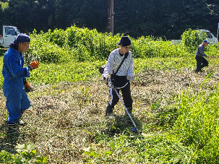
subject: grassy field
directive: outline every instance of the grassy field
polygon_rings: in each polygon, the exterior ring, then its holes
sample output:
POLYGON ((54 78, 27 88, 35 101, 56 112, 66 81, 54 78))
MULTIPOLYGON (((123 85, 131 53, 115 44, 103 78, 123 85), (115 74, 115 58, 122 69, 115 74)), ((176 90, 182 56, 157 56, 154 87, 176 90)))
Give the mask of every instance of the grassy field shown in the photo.
MULTIPOLYGON (((198 105, 194 96, 199 94, 200 104, 207 101, 211 101, 213 95, 218 93, 217 88, 219 75, 218 64, 218 59, 209 59, 210 66, 203 72, 199 74, 194 73, 195 61, 194 57, 168 58, 157 58, 135 59, 135 80, 131 86, 134 110, 133 117, 138 127, 143 132, 140 134, 133 134, 130 130, 133 126, 129 118, 124 116, 124 108, 120 102, 116 107, 114 117, 104 117, 105 109, 107 103, 109 99, 108 94, 108 87, 101 82, 101 77, 98 73, 98 67, 106 61, 57 64, 40 64, 39 69, 35 70, 31 73, 32 77, 28 80, 35 90, 32 92, 28 93, 32 106, 24 114, 23 119, 28 125, 14 129, 10 129, 3 124, 7 117, 7 112, 5 109, 5 99, 1 90, 0 93, 0 121, 0 145, 1 149, 14 154, 21 152, 30 152, 34 150, 40 155, 33 156, 34 159, 47 157, 47 163, 159 163, 191 163, 208 162, 210 157, 212 163, 217 160, 218 154, 202 154, 204 149, 211 144, 209 138, 203 139, 203 144, 201 139, 190 143, 186 136, 187 129, 179 121, 184 113, 183 108, 187 107, 181 101, 188 101, 189 109, 195 109, 199 112, 206 104, 198 105), (28 146, 32 144, 32 149, 28 150, 28 146), (84 73, 78 67, 83 67, 84 73), (183 137, 181 132, 186 132, 183 137)), ((192 121, 185 126, 190 126, 195 134, 197 129, 201 135, 205 135, 206 131, 199 131, 192 121)), ((218 132, 215 128, 213 122, 210 127, 212 127, 211 132, 217 139, 218 132)), ((216 115, 218 107, 211 111, 216 115)), ((0 60, 1 68, 3 56, 0 60)), ((189 116, 184 116, 186 121, 186 117, 192 120, 189 116)), ((26 158, 21 155, 17 158, 26 158)), ((215 115, 215 119, 216 123, 218 119, 215 115)))
MULTIPOLYGON (((218 108, 219 100, 218 83, 219 77, 218 56, 218 48, 214 46, 208 46, 205 52, 212 58, 208 59, 210 65, 198 74, 194 72, 196 64, 194 50, 201 39, 192 32, 185 36, 191 44, 172 45, 170 41, 164 41, 159 38, 150 37, 132 38, 132 49, 135 67, 134 72, 135 81, 131 85, 131 89, 133 101, 133 119, 142 133, 137 134, 130 131, 133 127, 132 122, 125 114, 125 110, 120 101, 116 106, 113 116, 105 117, 105 109, 109 99, 109 87, 102 83, 98 70, 100 66, 106 63, 107 56, 114 49, 121 36, 119 34, 113 37, 111 35, 99 33, 95 30, 82 29, 72 26, 65 30, 58 29, 51 31, 31 34, 31 43, 30 48, 24 55, 26 66, 31 60, 39 59, 39 68, 31 72, 31 77, 26 79, 35 90, 28 93, 32 105, 24 114, 22 119, 27 123, 24 127, 10 128, 4 124, 9 114, 5 108, 5 98, 1 89, 0 94, 0 163, 124 163, 211 163, 219 163, 219 130, 218 126, 219 116, 218 108)), ((2 68, 5 49, 0 49, 0 67, 2 68)), ((3 80, 2 74, 0 74, 0 87, 2 88, 3 80)))

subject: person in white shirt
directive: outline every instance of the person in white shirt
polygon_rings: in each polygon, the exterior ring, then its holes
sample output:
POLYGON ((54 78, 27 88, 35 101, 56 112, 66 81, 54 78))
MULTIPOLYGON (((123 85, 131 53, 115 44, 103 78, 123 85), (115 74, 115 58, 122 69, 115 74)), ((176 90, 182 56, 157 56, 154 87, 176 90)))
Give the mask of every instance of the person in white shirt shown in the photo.
MULTIPOLYGON (((132 54, 130 50, 131 46, 131 41, 128 36, 123 36, 120 41, 117 45, 121 46, 117 49, 113 50, 110 54, 102 75, 103 81, 107 82, 110 77, 112 83, 115 88, 119 88, 117 90, 118 94, 120 90, 121 90, 124 102, 124 103, 130 114, 132 113, 132 104, 133 102, 131 97, 130 82, 134 80, 133 75, 133 71, 134 67, 132 54), (118 68, 121 63, 123 59, 124 59, 123 63, 119 69, 118 68)), ((106 108, 106 116, 110 114, 112 114, 114 107, 117 103, 119 100, 118 96, 112 88, 110 88, 110 95, 111 99, 108 104, 106 108)))

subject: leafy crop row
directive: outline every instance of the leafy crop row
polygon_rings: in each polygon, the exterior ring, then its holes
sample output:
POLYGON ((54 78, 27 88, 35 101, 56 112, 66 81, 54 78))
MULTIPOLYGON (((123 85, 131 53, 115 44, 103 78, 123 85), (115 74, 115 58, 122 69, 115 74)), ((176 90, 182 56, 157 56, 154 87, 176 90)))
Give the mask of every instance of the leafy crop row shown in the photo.
MULTIPOLYGON (((85 61, 89 61, 102 60, 106 59, 112 50, 118 47, 116 44, 118 43, 122 35, 118 34, 114 36, 110 34, 97 32, 95 29, 91 30, 84 28, 79 28, 75 26, 71 26, 65 30, 61 29, 56 29, 53 31, 43 32, 41 31, 38 35, 35 29, 31 35, 31 44, 30 48, 25 55, 26 62, 30 62, 32 59, 36 59, 42 62, 49 63, 66 62, 74 60, 80 62, 85 61)), ((175 57, 190 56, 195 53, 195 50, 198 44, 201 44, 202 39, 194 29, 194 31, 190 30, 185 32, 182 36, 182 44, 174 45, 169 41, 165 41, 160 38, 155 38, 151 36, 143 36, 139 38, 135 39, 130 37, 132 41, 132 46, 131 50, 133 54, 134 58, 142 58, 163 57, 161 58, 170 57, 175 57)), ((215 52, 214 46, 211 46, 215 52)))

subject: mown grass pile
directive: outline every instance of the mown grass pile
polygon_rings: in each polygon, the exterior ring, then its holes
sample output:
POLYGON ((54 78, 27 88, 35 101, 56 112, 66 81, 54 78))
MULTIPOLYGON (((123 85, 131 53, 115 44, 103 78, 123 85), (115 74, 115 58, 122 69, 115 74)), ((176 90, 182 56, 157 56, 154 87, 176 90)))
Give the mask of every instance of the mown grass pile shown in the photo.
MULTIPOLYGON (((3 124, 8 115, 5 109, 5 98, 0 90, 0 151, 0 163, 26 162, 43 163, 148 163, 217 163, 219 157, 218 127, 219 116, 218 111, 219 98, 218 85, 219 74, 218 65, 218 49, 214 46, 209 46, 205 52, 210 56, 209 67, 199 74, 194 73, 195 63, 195 52, 184 44, 174 45, 159 38, 148 37, 132 38, 132 52, 134 56, 135 72, 135 80, 131 85, 134 111, 133 116, 135 123, 142 130, 142 134, 133 134, 130 130, 133 126, 129 118, 124 115, 124 108, 120 102, 116 107, 114 117, 104 117, 105 108, 108 101, 108 87, 102 83, 98 70, 99 66, 104 65, 109 54, 113 49, 117 48, 116 44, 120 39, 120 35, 112 36, 107 34, 99 33, 95 30, 83 29, 73 26, 65 30, 59 29, 37 34, 35 30, 31 35, 31 47, 25 55, 26 64, 35 59, 39 60, 40 64, 38 69, 31 71, 31 77, 27 79, 35 89, 33 92, 28 93, 32 106, 25 112, 23 119, 28 125, 14 129, 9 128, 3 124)), ((0 67, 2 67, 3 51, 1 53, 0 67)), ((2 87, 3 78, 0 74, 0 86, 2 87)))

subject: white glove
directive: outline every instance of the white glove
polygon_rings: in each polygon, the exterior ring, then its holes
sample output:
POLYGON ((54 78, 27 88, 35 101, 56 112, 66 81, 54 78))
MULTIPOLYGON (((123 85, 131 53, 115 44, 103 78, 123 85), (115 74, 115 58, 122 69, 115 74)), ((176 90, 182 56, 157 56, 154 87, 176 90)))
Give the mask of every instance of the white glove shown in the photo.
POLYGON ((107 83, 109 78, 110 78, 110 75, 106 74, 103 74, 102 77, 102 81, 105 83, 107 83))
POLYGON ((128 81, 129 79, 129 83, 130 82, 134 81, 134 78, 131 76, 127 75, 126 77, 128 81))

